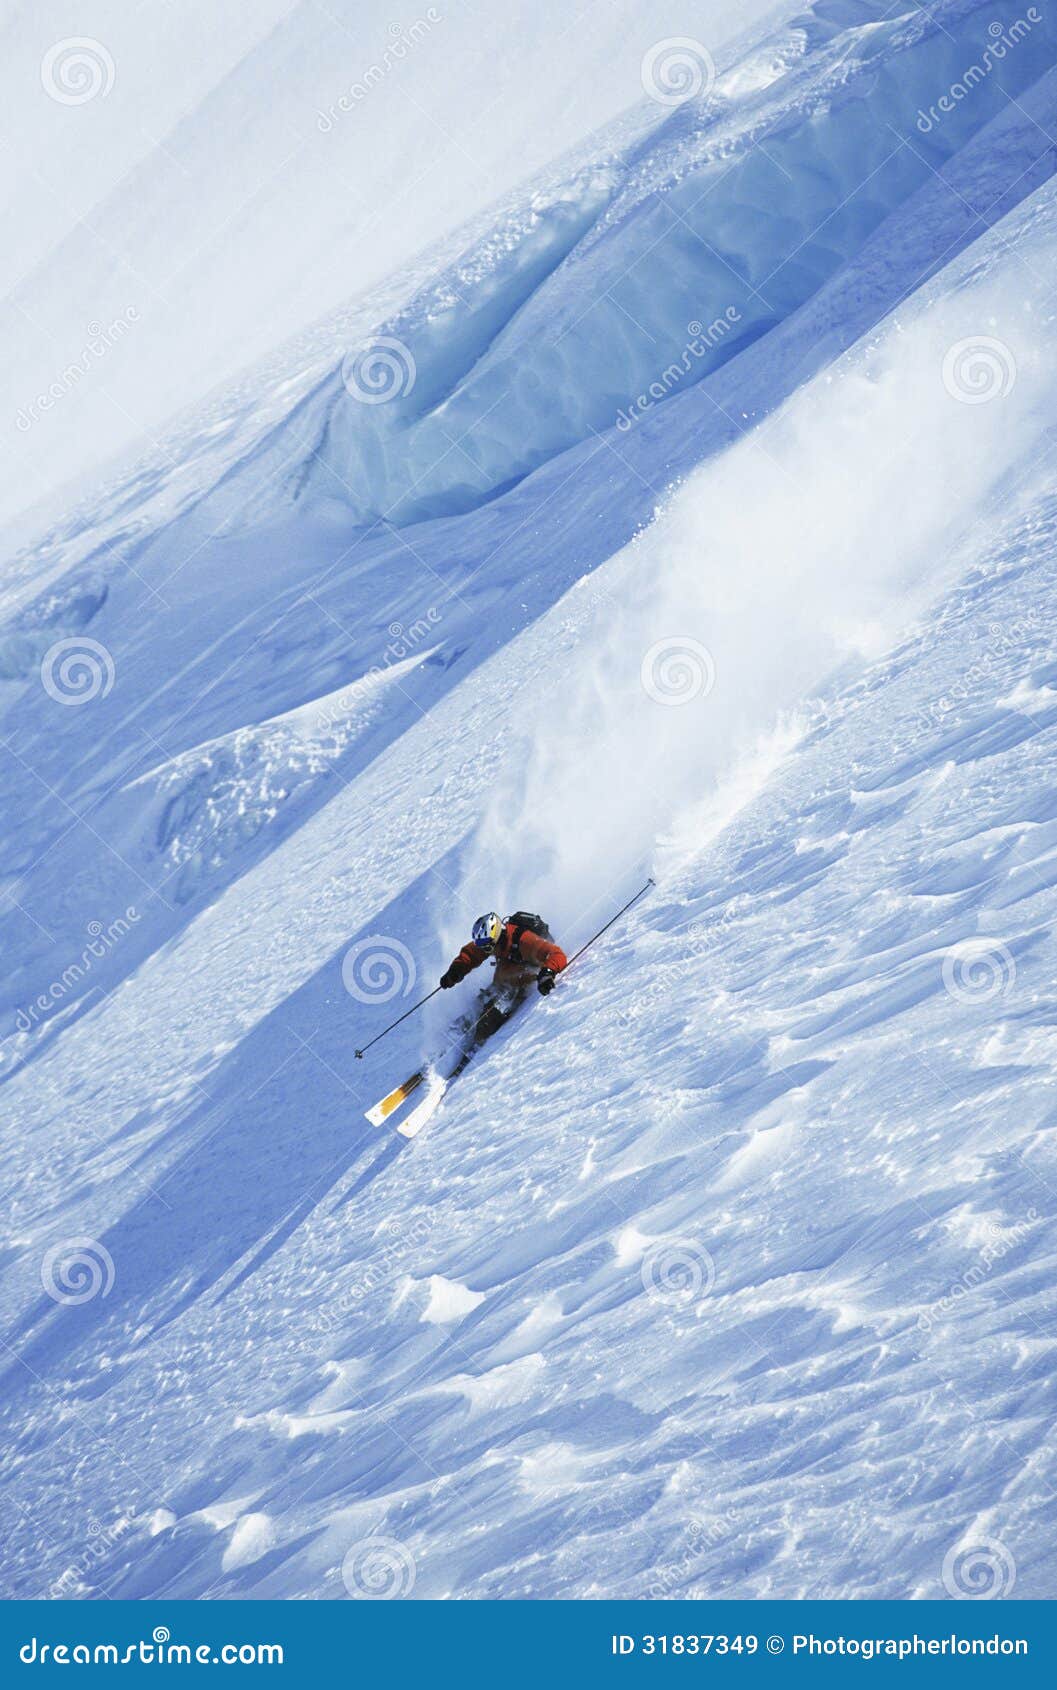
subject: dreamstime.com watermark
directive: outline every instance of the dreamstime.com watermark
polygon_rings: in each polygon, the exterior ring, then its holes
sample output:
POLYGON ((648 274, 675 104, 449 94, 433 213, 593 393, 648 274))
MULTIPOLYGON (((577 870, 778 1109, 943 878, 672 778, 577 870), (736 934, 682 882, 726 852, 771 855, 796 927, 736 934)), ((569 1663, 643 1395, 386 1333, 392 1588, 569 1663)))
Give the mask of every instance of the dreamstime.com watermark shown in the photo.
POLYGON ((707 96, 714 85, 718 69, 709 48, 695 38, 671 37, 654 44, 643 57, 640 72, 643 89, 647 96, 658 104, 673 107, 692 99, 707 96))
POLYGON ((970 1006, 978 1006, 1009 994, 1015 985, 1017 973, 1015 957, 1003 940, 993 936, 967 939, 956 944, 945 953, 941 967, 941 976, 944 989, 954 1001, 970 1006))
POLYGON ((80 106, 99 98, 106 98, 114 85, 116 70, 114 58, 106 46, 95 38, 69 37, 55 43, 43 56, 40 68, 41 85, 45 93, 59 105, 80 106))
POLYGON ((665 1303, 687 1305, 697 1303, 708 1297, 715 1285, 716 1265, 709 1250, 694 1238, 667 1236, 652 1241, 643 1256, 640 1266, 640 1278, 644 1290, 651 1299, 665 1303))
POLYGON ((647 1599, 668 1599, 682 1591, 691 1597, 693 1592, 686 1590, 696 1564, 705 1553, 730 1540, 738 1513, 732 1507, 711 1520, 692 1519, 683 1535, 673 1559, 661 1566, 653 1568, 645 1592, 647 1599))
POLYGON ((950 396, 965 405, 979 405, 1008 397, 1016 384, 1017 366, 1015 355, 1007 343, 994 336, 972 335, 952 344, 946 351, 941 368, 942 385, 950 396))
POLYGON ((920 133, 927 135, 982 83, 990 77, 1009 52, 1021 42, 1043 21, 1041 13, 1035 5, 1027 8, 1025 14, 1007 26, 996 20, 989 25, 990 42, 983 51, 980 61, 968 67, 963 73, 935 103, 928 108, 920 108, 916 120, 916 126, 920 133))
POLYGON ((412 992, 417 978, 417 967, 412 953, 402 941, 391 936, 375 934, 356 942, 345 954, 341 966, 342 982, 348 994, 361 1003, 374 1005, 386 1003, 398 995, 406 997, 412 992))
POLYGON ((377 662, 371 665, 357 680, 341 690, 328 704, 314 725, 326 731, 341 726, 351 710, 373 692, 389 670, 415 655, 434 633, 442 620, 442 611, 433 606, 407 626, 397 620, 388 625, 389 641, 377 662))
POLYGON ((1040 1219, 1038 1212, 1033 1206, 1027 1211, 1026 1220, 1015 1223, 1007 1229, 991 1226, 992 1241, 984 1246, 972 1264, 960 1278, 950 1285, 945 1293, 919 1312, 916 1323, 919 1331, 926 1333, 938 1322, 954 1312, 960 1303, 973 1294, 990 1276, 995 1266, 1029 1235, 1040 1219))
POLYGON ((385 1600, 402 1599, 410 1596, 415 1585, 417 1570, 414 1556, 406 1545, 394 1539, 378 1535, 360 1541, 351 1546, 343 1558, 341 1574, 348 1595, 355 1600, 385 1600))
POLYGON ((748 894, 738 894, 727 901, 720 913, 693 921, 686 931, 685 948, 679 956, 666 957, 664 969, 646 983, 617 1010, 617 1018, 626 1028, 647 1016, 654 1004, 667 1002, 673 990, 700 973, 703 960, 713 949, 721 944, 726 933, 751 906, 752 900, 748 894))
POLYGON ((668 397, 705 355, 724 339, 734 325, 742 320, 741 313, 732 304, 722 314, 706 326, 693 319, 687 326, 688 340, 678 358, 668 365, 655 380, 626 407, 618 411, 614 425, 622 432, 628 432, 636 421, 653 405, 668 397))
POLYGON ((26 433, 42 418, 43 414, 55 408, 90 374, 125 337, 129 330, 142 320, 137 307, 129 306, 108 324, 89 323, 86 342, 77 355, 51 382, 48 388, 15 412, 15 422, 19 432, 26 433))
POLYGON ((345 1319, 366 1300, 392 1286, 400 1270, 408 1245, 423 1245, 430 1236, 435 1222, 430 1214, 417 1216, 409 1225, 397 1227, 396 1223, 391 1223, 395 1235, 391 1242, 383 1242, 352 1286, 334 1301, 311 1315, 309 1324, 314 1331, 328 1335, 345 1323, 345 1319))
POLYGON ((331 134, 341 116, 354 110, 392 73, 414 48, 418 46, 443 19, 443 15, 431 5, 424 15, 407 26, 394 23, 389 25, 389 41, 379 60, 370 65, 331 106, 317 110, 317 127, 322 134, 331 134))
POLYGON ((86 928, 87 942, 77 959, 68 963, 60 975, 26 1007, 19 1007, 15 1019, 16 1030, 27 1034, 89 978, 94 967, 107 957, 141 919, 141 913, 131 904, 123 914, 105 924, 97 920, 89 921, 86 928))
POLYGON ((995 623, 989 625, 990 642, 984 651, 970 664, 944 693, 921 707, 917 718, 924 729, 934 729, 944 724, 946 718, 962 708, 981 683, 990 681, 1006 656, 1022 652, 1030 636, 1039 632, 1042 625, 1038 611, 1032 610, 1029 614, 1006 625, 995 623))
MULTIPOLYGON (((942 1581, 948 1595, 956 1599, 991 1600, 1010 1595, 1016 1580, 1016 1561, 1007 1546, 999 1539, 980 1539, 954 1545, 946 1554, 941 1573, 942 1581)), ((1002 1648, 1004 1653, 1013 1652, 1011 1648, 1002 1648)))
POLYGON ((41 661, 40 670, 41 683, 49 697, 59 704, 75 707, 108 695, 114 685, 116 670, 112 655, 103 644, 80 634, 57 641, 48 648, 41 661))
POLYGON ((99 1298, 105 1300, 113 1288, 116 1270, 113 1258, 105 1245, 92 1238, 80 1237, 62 1240, 48 1248, 42 1260, 40 1272, 41 1287, 52 1300, 62 1306, 79 1306, 99 1298))
POLYGON ((95 1569, 110 1553, 138 1525, 134 1508, 108 1527, 95 1520, 90 1522, 87 1529, 85 1550, 49 1585, 49 1597, 53 1599, 72 1599, 98 1590, 91 1577, 95 1569))
POLYGON ((284 1665, 283 1645, 275 1643, 172 1643, 169 1627, 154 1627, 150 1641, 142 1640, 132 1644, 67 1642, 55 1643, 39 1640, 35 1635, 19 1649, 19 1660, 26 1665, 81 1665, 92 1666, 140 1664, 189 1665, 284 1665))
POLYGON ((678 707, 710 694, 716 684, 716 669, 714 660, 707 647, 691 636, 673 635, 656 642, 645 652, 640 665, 640 681, 644 691, 653 702, 669 707, 678 707))
POLYGON ((358 403, 370 406, 384 404, 411 394, 417 378, 417 365, 412 351, 404 342, 393 336, 379 336, 350 351, 343 360, 341 371, 342 381, 350 397, 358 403))

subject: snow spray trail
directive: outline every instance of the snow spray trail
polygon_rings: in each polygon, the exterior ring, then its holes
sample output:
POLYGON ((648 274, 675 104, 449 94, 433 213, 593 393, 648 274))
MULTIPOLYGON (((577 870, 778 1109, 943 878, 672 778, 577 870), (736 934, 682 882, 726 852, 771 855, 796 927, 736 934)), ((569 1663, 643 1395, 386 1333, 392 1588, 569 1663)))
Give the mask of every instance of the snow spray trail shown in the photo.
POLYGON ((774 418, 692 476, 661 509, 651 527, 556 606, 540 627, 560 650, 562 628, 577 622, 576 644, 560 669, 549 663, 518 693, 519 746, 497 778, 464 862, 465 909, 483 902, 542 909, 571 942, 656 858, 657 841, 688 811, 725 785, 748 797, 752 782, 738 775, 754 757, 767 778, 760 739, 780 731, 781 718, 849 657, 878 655, 960 567, 955 552, 971 524, 1042 435, 1054 336, 1052 313, 1039 309, 1046 285, 1036 272, 1014 307, 987 283, 934 293, 937 302, 885 330, 795 396, 774 418))

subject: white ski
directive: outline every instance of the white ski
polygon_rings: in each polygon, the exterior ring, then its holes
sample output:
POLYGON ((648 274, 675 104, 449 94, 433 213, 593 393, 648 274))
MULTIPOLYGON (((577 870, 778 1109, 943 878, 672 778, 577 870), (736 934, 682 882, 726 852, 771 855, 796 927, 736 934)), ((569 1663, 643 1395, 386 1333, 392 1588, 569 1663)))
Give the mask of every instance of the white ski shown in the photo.
POLYGON ((397 1125, 396 1131, 406 1139, 413 1139, 422 1129, 437 1110, 449 1085, 449 1079, 441 1075, 434 1075, 429 1078, 427 1094, 406 1119, 397 1125))

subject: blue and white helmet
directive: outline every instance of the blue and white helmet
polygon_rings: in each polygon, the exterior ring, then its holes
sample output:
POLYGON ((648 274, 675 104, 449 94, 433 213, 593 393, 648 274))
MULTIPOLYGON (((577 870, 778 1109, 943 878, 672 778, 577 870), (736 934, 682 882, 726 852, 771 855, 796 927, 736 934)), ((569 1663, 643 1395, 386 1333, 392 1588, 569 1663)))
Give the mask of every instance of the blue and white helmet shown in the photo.
POLYGON ((474 923, 472 933, 473 942, 484 948, 493 949, 499 940, 503 930, 503 921, 497 912, 491 911, 479 917, 474 923))

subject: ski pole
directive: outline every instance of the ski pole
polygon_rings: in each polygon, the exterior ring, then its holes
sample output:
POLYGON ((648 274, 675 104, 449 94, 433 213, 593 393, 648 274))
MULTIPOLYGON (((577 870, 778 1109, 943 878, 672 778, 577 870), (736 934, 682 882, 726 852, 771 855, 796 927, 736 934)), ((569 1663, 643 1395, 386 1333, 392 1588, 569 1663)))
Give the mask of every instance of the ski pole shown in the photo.
POLYGON ((371 1046, 383 1038, 404 1020, 419 1009, 442 989, 439 985, 425 997, 406 1011, 367 1043, 362 1049, 356 1049, 355 1055, 359 1060, 371 1046))
POLYGON ((569 959, 568 968, 580 956, 629 909, 656 883, 650 876, 642 888, 601 928, 569 959))

